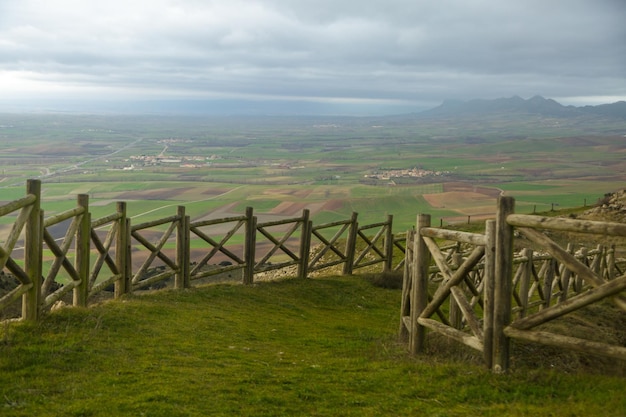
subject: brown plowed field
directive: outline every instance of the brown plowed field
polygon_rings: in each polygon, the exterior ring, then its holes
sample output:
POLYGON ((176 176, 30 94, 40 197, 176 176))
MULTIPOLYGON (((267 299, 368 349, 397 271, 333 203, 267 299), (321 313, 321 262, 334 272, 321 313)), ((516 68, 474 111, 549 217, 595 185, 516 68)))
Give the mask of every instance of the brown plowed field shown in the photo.
POLYGON ((327 211, 332 211, 339 210, 342 206, 343 208, 343 204, 342 200, 339 200, 335 199, 333 200, 329 200, 325 202, 322 208, 322 210, 327 211))
POLYGON ((465 192, 472 192, 488 196, 493 199, 498 197, 502 193, 499 189, 487 187, 477 186, 468 183, 460 182, 450 182, 443 184, 443 192, 450 192, 454 191, 465 192))
POLYGON ((121 201, 134 200, 168 200, 189 190, 193 188, 170 188, 166 189, 140 190, 125 192, 118 195, 117 199, 121 201))
POLYGON ((434 208, 443 208, 456 211, 463 215, 479 216, 487 217, 492 216, 495 211, 495 199, 501 194, 500 190, 494 188, 475 186, 469 183, 457 182, 443 184, 443 193, 431 194, 423 194, 424 199, 434 208))
POLYGON ((277 189, 269 189, 263 192, 263 194, 268 195, 275 195, 292 196, 297 197, 303 199, 307 198, 313 191, 309 189, 291 189, 279 188, 277 189))

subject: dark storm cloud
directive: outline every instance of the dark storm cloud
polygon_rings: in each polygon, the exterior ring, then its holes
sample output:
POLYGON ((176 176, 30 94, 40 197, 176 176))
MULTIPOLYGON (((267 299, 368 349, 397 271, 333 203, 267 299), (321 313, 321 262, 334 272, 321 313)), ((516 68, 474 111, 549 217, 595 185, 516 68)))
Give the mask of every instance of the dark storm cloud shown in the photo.
POLYGON ((590 102, 626 98, 626 6, 620 0, 490 1, 319 0, 313 3, 291 0, 233 1, 168 0, 87 2, 75 0, 40 1, 26 0, 0 5, 0 86, 7 97, 32 97, 58 94, 114 98, 143 97, 223 97, 288 99, 398 102, 436 104, 445 98, 470 98, 541 94, 550 97, 590 102))

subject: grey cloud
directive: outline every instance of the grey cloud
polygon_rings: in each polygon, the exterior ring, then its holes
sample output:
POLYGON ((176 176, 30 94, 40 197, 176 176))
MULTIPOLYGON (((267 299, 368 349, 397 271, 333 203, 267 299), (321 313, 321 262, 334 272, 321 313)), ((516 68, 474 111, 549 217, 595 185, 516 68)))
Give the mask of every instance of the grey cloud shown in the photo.
POLYGON ((115 88, 134 94, 220 95, 330 99, 341 98, 439 102, 447 98, 468 98, 542 94, 548 96, 610 96, 626 98, 626 7, 621 1, 605 0, 510 1, 484 0, 462 1, 370 0, 352 1, 321 0, 309 2, 290 0, 261 0, 252 2, 183 0, 126 1, 90 2, 63 1, 46 3, 27 0, 0 5, 0 69, 27 84, 30 79, 62 89, 66 84, 78 95, 81 87, 115 88))

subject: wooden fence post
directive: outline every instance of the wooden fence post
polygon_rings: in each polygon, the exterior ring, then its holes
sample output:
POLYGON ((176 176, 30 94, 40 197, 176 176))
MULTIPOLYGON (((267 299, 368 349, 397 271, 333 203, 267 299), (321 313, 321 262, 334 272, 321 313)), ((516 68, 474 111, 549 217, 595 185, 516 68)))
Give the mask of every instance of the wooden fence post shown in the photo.
POLYGON ((548 266, 546 272, 544 276, 543 288, 544 300, 542 308, 549 308, 552 298, 552 287, 556 273, 557 263, 556 259, 552 258, 548 262, 548 266))
POLYGON ((525 248, 522 252, 522 256, 527 259, 526 263, 522 267, 520 264, 520 268, 524 268, 521 273, 519 285, 519 292, 520 304, 519 317, 522 318, 526 316, 528 307, 530 284, 531 280, 533 276, 533 250, 530 248, 525 248))
POLYGON ((484 337, 483 346, 483 356, 485 364, 488 369, 492 369, 493 353, 493 332, 494 300, 495 268, 495 237, 496 227, 494 219, 486 221, 485 230, 486 243, 485 248, 485 259, 483 281, 483 333, 484 337))
POLYGON ((385 236, 384 245, 385 261, 383 265, 383 272, 388 272, 392 270, 393 264, 393 255, 394 237, 392 229, 393 221, 393 215, 387 215, 387 227, 385 236))
MULTIPOLYGON (((573 282, 573 289, 576 293, 580 293, 582 290, 584 285, 584 281, 582 277, 580 275, 576 274, 574 279, 573 282)), ((581 260, 580 260, 584 265, 589 266, 588 257, 588 250, 585 246, 580 249, 581 256, 581 260)))
POLYGON ((426 328, 418 324, 418 319, 428 304, 428 286, 430 259, 430 252, 421 235, 421 229, 425 227, 430 227, 431 219, 430 214, 420 214, 417 219, 417 226, 414 239, 414 254, 413 277, 411 301, 411 328, 409 342, 409 351, 413 354, 420 352, 424 349, 425 336, 426 328))
POLYGON ((310 212, 307 208, 303 210, 299 255, 300 257, 300 262, 298 265, 298 271, 297 273, 299 278, 307 278, 308 272, 308 260, 310 252, 311 232, 312 227, 312 223, 310 220, 310 212))
POLYGON ((129 291, 129 275, 127 272, 127 255, 126 257, 128 243, 127 236, 127 225, 126 202, 117 202, 117 212, 119 215, 117 222, 117 233, 115 247, 115 262, 119 273, 121 277, 115 281, 114 297, 118 298, 129 291))
POLYGON ((347 238, 346 247, 346 261, 344 264, 342 273, 345 275, 349 275, 353 273, 353 265, 355 257, 357 235, 358 231, 358 213, 353 212, 350 221, 350 226, 347 238))
POLYGON ((507 216, 514 212, 515 201, 513 197, 502 197, 498 198, 498 207, 496 217, 496 254, 494 300, 493 371, 497 373, 507 372, 509 365, 509 339, 504 333, 504 328, 510 324, 511 316, 512 280, 513 258, 513 227, 507 224, 507 216))
POLYGON ((256 228, 257 220, 253 213, 253 207, 246 207, 246 227, 245 232, 244 255, 245 265, 243 283, 248 285, 253 283, 254 279, 255 257, 256 233, 256 228))
POLYGON ((191 286, 190 282, 191 280, 190 276, 191 264, 191 232, 190 227, 191 223, 191 219, 189 215, 186 215, 184 219, 184 224, 183 228, 187 251, 186 249, 185 256, 183 265, 184 269, 184 276, 185 288, 189 288, 191 286))
POLYGON ((43 220, 43 213, 41 210, 41 182, 38 180, 28 180, 26 192, 35 196, 36 198, 32 204, 32 208, 25 226, 25 252, 24 257, 25 267, 25 271, 32 283, 32 287, 23 295, 22 308, 22 319, 29 321, 38 321, 41 309, 42 259, 43 232, 42 228, 43 220))
POLYGON ((80 278, 81 282, 73 291, 73 305, 83 307, 87 306, 89 290, 90 255, 91 239, 91 218, 89 210, 89 196, 86 194, 78 194, 77 201, 78 206, 84 209, 79 226, 76 233, 75 250, 76 257, 75 262, 75 268, 80 278))
POLYGON ((131 225, 131 218, 127 217, 126 220, 126 237, 125 256, 125 265, 126 293, 130 293, 133 292, 133 286, 132 282, 133 276, 132 251, 131 244, 131 236, 132 232, 131 225))
POLYGON ((415 232, 412 228, 406 232, 405 256, 403 272, 403 279, 401 303, 400 324, 399 336, 400 340, 407 341, 409 334, 409 330, 405 322, 405 317, 411 318, 411 293, 413 278, 413 259, 414 257, 413 244, 415 232))
POLYGON ((615 266, 615 244, 612 244, 610 248, 607 252, 606 259, 607 276, 607 280, 611 280, 615 278, 616 277, 615 266))
POLYGON ((175 283, 174 287, 177 289, 189 288, 189 275, 188 271, 190 244, 189 240, 190 238, 188 221, 185 206, 178 206, 177 211, 178 223, 176 237, 176 263, 178 267, 178 270, 175 275, 175 283))
MULTIPOLYGON (((568 294, 570 285, 570 281, 572 276, 572 271, 563 265, 560 279, 561 281, 561 285, 562 289, 560 297, 560 302, 565 302, 568 298, 568 294)), ((573 245, 571 242, 567 244, 567 250, 566 248, 567 253, 572 254, 574 253, 573 245)))
MULTIPOLYGON (((462 329, 462 324, 463 314, 454 296, 450 296, 449 303, 449 319, 451 327, 458 329, 462 329)), ((455 252, 452 256, 452 263, 457 269, 463 263, 463 259, 461 253, 455 252)), ((461 282, 458 287, 462 286, 461 282)))

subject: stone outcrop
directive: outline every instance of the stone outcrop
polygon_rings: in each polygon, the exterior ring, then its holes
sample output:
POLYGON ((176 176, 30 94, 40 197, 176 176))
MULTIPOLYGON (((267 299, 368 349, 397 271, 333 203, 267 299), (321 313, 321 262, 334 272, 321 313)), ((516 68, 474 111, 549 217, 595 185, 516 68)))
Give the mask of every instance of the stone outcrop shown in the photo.
POLYGON ((616 192, 605 195, 605 197, 598 206, 584 212, 580 217, 585 219, 592 220, 616 222, 626 222, 626 189, 623 189, 616 192))

